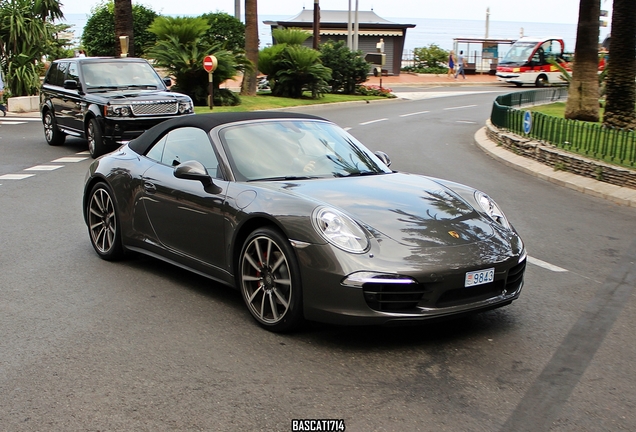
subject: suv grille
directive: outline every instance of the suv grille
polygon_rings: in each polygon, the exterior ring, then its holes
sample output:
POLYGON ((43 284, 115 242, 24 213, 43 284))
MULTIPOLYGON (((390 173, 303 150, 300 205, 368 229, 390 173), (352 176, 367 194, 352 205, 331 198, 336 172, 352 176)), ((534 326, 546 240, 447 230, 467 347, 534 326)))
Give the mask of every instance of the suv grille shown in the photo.
POLYGON ((166 102, 150 102, 132 103, 132 111, 134 115, 139 116, 164 115, 162 114, 176 114, 178 109, 178 103, 174 101, 170 101, 166 102))

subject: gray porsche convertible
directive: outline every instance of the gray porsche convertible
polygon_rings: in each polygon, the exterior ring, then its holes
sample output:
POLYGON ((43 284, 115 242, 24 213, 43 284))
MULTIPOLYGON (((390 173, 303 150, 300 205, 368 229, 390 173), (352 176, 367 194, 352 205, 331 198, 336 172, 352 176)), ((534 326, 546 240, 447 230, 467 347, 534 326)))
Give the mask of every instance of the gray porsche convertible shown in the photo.
POLYGON ((414 322, 475 312, 507 305, 520 296, 526 263, 526 247, 498 205, 487 194, 463 185, 435 178, 391 171, 389 156, 381 152, 373 153, 340 127, 320 117, 291 113, 259 112, 204 114, 165 121, 119 149, 93 162, 86 177, 83 207, 91 244, 102 259, 117 260, 132 251, 146 254, 237 288, 254 320, 270 331, 288 331, 298 328, 305 320, 354 325, 414 322))

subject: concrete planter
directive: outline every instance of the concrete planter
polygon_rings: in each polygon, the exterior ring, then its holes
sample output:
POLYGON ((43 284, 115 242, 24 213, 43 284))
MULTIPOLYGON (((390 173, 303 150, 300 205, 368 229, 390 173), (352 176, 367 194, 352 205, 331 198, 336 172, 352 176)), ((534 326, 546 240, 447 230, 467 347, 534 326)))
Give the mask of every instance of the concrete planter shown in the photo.
POLYGON ((10 112, 22 113, 27 112, 39 112, 39 96, 28 96, 14 97, 8 98, 7 103, 7 107, 10 112))

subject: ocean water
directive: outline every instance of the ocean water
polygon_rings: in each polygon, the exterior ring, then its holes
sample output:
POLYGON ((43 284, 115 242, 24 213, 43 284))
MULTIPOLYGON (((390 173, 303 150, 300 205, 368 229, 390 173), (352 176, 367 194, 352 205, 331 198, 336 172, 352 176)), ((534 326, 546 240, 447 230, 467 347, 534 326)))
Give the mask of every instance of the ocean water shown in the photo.
MULTIPOLYGON (((390 21, 405 24, 416 24, 415 28, 407 29, 404 54, 407 58, 414 48, 423 47, 435 44, 446 50, 453 49, 453 38, 485 38, 485 21, 479 20, 458 20, 415 18, 395 18, 385 17, 390 21)), ((567 51, 574 51, 576 36, 576 24, 562 24, 490 21, 489 26, 489 38, 516 39, 522 35, 535 37, 556 37, 564 39, 567 51)), ((287 20, 291 15, 261 15, 259 19, 259 35, 261 48, 272 42, 270 28, 263 21, 287 20)), ((67 14, 62 22, 74 26, 70 29, 74 32, 75 42, 78 46, 81 35, 88 19, 88 14, 67 14)), ((609 29, 601 28, 600 42, 608 35, 609 29)), ((501 45, 499 55, 505 55, 505 46, 501 45)), ((478 47, 473 46, 472 50, 478 47)))

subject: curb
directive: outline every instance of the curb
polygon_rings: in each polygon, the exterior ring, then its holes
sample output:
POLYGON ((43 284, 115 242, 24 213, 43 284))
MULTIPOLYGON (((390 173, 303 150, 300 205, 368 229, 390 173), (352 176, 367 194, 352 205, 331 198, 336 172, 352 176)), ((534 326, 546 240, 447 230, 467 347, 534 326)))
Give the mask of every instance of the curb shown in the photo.
POLYGON ((636 189, 617 186, 563 171, 556 171, 552 168, 522 156, 517 155, 498 145, 487 137, 485 126, 475 133, 474 138, 475 144, 494 159, 508 166, 525 173, 564 187, 589 195, 608 200, 617 204, 629 207, 636 207, 636 189))

